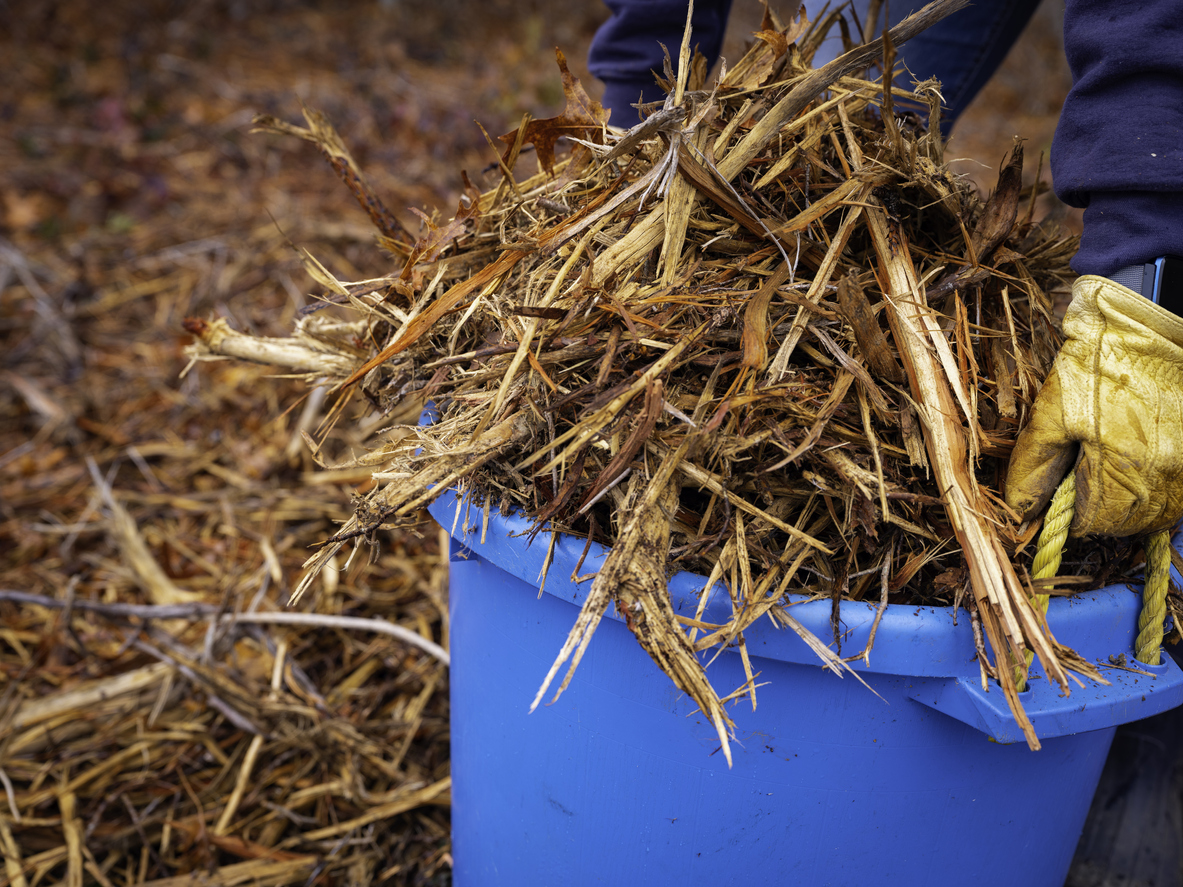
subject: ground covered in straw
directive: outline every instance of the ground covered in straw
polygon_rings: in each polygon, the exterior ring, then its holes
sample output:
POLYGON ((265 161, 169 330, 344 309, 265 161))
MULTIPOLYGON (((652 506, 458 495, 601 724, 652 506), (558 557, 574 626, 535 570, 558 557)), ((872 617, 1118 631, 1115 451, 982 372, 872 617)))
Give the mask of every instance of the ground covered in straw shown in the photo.
MULTIPOLYGON (((210 883, 448 883, 447 670, 431 647, 329 618, 383 619, 436 644, 447 645, 446 578, 437 529, 427 523, 382 539, 372 558, 339 559, 322 572, 299 611, 322 616, 320 625, 296 627, 257 621, 282 610, 309 550, 351 516, 351 497, 368 492, 370 469, 320 471, 303 440, 316 421, 302 385, 240 362, 206 364, 185 376, 183 317, 223 316, 254 334, 283 336, 314 290, 293 244, 311 250, 338 278, 356 280, 390 273, 367 221, 315 148, 292 139, 248 133, 255 113, 299 122, 299 99, 329 115, 387 205, 414 231, 419 221, 407 208, 455 207, 463 167, 481 189, 497 182, 477 117, 493 135, 511 130, 525 109, 544 117, 564 104, 550 47, 561 44, 581 80, 584 48, 603 11, 595 2, 567 4, 561 21, 545 3, 262 4, 23 3, 0 12, 0 250, 0 677, 0 830, 5 884, 180 884, 199 873, 210 883)), ((1054 63, 1054 15, 1043 16, 1013 71, 1045 70, 1046 95, 1024 90, 1021 75, 1005 72, 950 152, 997 164, 1016 129, 1030 135, 1029 156, 1046 146, 1065 75, 1054 63)), ((343 420, 325 445, 329 463, 359 451, 365 431, 343 420)), ((759 11, 737 9, 737 34, 758 22, 759 11)))

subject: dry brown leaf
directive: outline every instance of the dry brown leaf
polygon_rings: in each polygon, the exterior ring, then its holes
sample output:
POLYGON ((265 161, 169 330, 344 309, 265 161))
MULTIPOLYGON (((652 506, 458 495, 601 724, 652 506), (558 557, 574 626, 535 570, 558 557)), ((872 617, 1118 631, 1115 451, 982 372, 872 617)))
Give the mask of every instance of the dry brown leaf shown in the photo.
MULTIPOLYGON (((608 122, 608 114, 599 102, 591 100, 576 77, 569 70, 565 56, 561 50, 556 49, 557 62, 560 69, 566 102, 565 111, 556 117, 530 120, 521 135, 517 129, 498 138, 511 147, 520 140, 535 146, 540 167, 548 174, 553 173, 555 166, 555 146, 560 138, 569 137, 598 142, 603 125, 608 122)), ((576 145, 576 153, 586 157, 587 149, 576 145)), ((503 160, 508 160, 508 150, 503 160)))

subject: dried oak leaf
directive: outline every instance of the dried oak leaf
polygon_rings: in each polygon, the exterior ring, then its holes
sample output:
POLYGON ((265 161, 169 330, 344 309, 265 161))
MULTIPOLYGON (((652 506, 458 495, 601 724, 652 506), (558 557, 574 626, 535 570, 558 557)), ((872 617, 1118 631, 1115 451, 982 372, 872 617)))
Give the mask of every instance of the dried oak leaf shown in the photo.
MULTIPOLYGON (((567 102, 563 113, 555 117, 531 120, 526 124, 522 142, 534 144, 541 168, 548 173, 552 173, 555 163, 555 146, 558 139, 565 136, 572 136, 587 140, 597 140, 602 124, 607 123, 608 117, 600 102, 591 100, 576 77, 569 70, 562 50, 555 49, 567 102)), ((503 158, 506 163, 518 137, 518 129, 498 137, 509 146, 503 158)))

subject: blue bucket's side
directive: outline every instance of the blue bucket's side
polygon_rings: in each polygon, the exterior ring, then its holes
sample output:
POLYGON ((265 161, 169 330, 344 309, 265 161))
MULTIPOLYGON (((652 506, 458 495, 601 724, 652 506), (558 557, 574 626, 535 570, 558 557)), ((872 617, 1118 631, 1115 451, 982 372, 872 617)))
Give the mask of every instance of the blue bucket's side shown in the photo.
MULTIPOLYGON (((456 885, 657 885, 773 883, 819 885, 1061 885, 1112 737, 1113 728, 1047 740, 1040 753, 991 741, 979 731, 911 699, 927 679, 863 673, 876 696, 850 676, 841 679, 814 666, 754 657, 760 683, 756 713, 746 699, 728 707, 736 723, 735 768, 728 770, 713 729, 648 658, 622 623, 605 618, 566 693, 529 715, 527 707, 575 619, 577 609, 462 548, 451 563, 453 846, 456 885)), ((739 687, 745 680, 738 655, 725 652, 708 670, 715 687, 739 687)))
MULTIPOLYGON (((1024 701, 1044 748, 1030 753, 999 689, 982 690, 969 622, 948 609, 892 606, 883 615, 869 666, 854 665, 869 686, 822 671, 815 655, 794 633, 764 622, 745 633, 760 687, 757 713, 746 699, 728 707, 736 723, 735 767, 728 771, 713 730, 648 658, 614 611, 603 620, 569 689, 558 702, 527 715, 527 707, 572 625, 592 583, 569 578, 598 571, 607 549, 569 537, 526 543, 527 520, 494 515, 488 522, 449 492, 430 510, 454 535, 451 583, 453 837, 456 883, 462 887, 523 883, 548 885, 738 883, 754 878, 804 884, 966 884, 1061 885, 1116 725, 1183 703, 1183 673, 1173 661, 1137 672, 1108 670, 1109 685, 1074 686, 1068 698, 1037 676, 1024 701), (544 595, 537 590, 549 552, 553 552, 544 595)), ((1049 620, 1058 639, 1094 663, 1133 650, 1139 595, 1121 585, 1069 599, 1053 599, 1049 620)), ((852 602, 841 607, 845 655, 862 649, 875 616, 875 606, 852 602)), ((705 580, 685 573, 671 577, 670 594, 676 612, 695 613, 705 580)), ((738 655, 724 651, 708 670, 713 685, 725 691, 746 682, 738 655)), ((797 603, 790 612, 819 637, 829 637, 829 602, 797 603)), ((706 607, 705 621, 723 622, 731 612, 728 594, 720 586, 706 607)))

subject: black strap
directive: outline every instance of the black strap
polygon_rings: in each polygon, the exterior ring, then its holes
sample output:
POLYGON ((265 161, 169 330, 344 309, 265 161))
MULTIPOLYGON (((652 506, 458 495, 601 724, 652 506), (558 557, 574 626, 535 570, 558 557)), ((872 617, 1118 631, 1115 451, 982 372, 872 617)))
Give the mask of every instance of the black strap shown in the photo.
POLYGON ((1156 260, 1156 272, 1154 287, 1151 297, 1155 303, 1177 315, 1183 316, 1183 258, 1172 256, 1165 256, 1156 260))
POLYGON ((1149 263, 1128 266, 1119 270, 1110 276, 1112 280, 1144 296, 1174 314, 1183 316, 1183 258, 1175 256, 1163 256, 1149 263))

